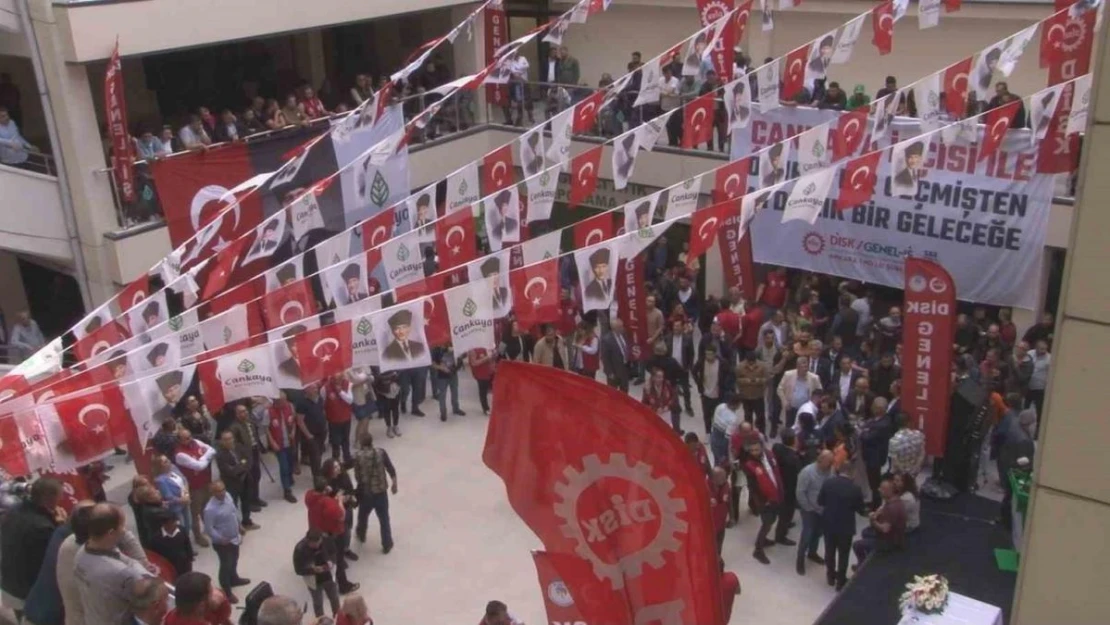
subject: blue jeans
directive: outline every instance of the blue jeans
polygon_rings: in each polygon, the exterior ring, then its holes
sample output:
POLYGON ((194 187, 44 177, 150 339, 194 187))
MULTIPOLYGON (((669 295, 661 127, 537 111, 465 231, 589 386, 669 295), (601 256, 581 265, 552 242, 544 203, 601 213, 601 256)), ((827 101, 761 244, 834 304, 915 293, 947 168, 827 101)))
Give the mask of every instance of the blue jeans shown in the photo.
POLYGON ((383 548, 392 547, 393 543, 389 512, 389 500, 388 493, 370 493, 360 492, 356 530, 356 534, 361 542, 364 542, 367 529, 368 517, 371 511, 375 512, 379 521, 381 533, 381 540, 383 548))
POLYGON ((797 563, 801 566, 804 562, 804 558, 808 555, 817 555, 817 548, 823 532, 822 527, 822 518, 820 513, 801 510, 802 525, 801 534, 797 548, 797 563))
POLYGON ((446 416, 446 410, 447 390, 450 390, 452 409, 456 411, 460 411, 458 400, 458 376, 455 374, 447 378, 443 378, 436 374, 433 381, 435 388, 435 394, 437 394, 441 418, 446 416))
POLYGON ((275 452, 278 464, 281 483, 283 490, 291 490, 293 486, 293 468, 294 464, 293 451, 293 447, 287 447, 275 452))
POLYGON ((727 466, 729 459, 729 446, 727 434, 718 428, 712 428, 710 436, 710 447, 714 460, 715 466, 727 466))
POLYGON ((427 367, 420 367, 418 368, 402 370, 399 373, 400 393, 399 397, 400 403, 403 407, 411 398, 411 402, 407 406, 410 411, 418 409, 419 405, 424 401, 426 394, 426 381, 427 367))

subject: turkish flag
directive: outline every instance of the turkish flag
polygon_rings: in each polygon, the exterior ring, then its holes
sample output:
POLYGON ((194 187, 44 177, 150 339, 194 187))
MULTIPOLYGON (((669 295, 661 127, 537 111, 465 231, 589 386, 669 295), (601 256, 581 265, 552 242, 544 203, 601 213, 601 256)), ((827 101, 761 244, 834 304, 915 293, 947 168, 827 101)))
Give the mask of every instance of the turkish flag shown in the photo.
POLYGON ((805 86, 805 68, 809 58, 810 43, 787 53, 780 96, 782 100, 792 100, 805 86))
POLYGON ((614 219, 611 214, 603 212, 574 224, 573 231, 575 249, 581 249, 596 244, 615 236, 614 219))
POLYGON ((1005 138, 1021 103, 1022 102, 1016 99, 1004 105, 990 110, 985 114, 985 127, 982 141, 979 147, 978 161, 982 161, 995 153, 1005 138))
POLYGON ((1096 21, 1097 10, 1093 9, 1082 10, 1074 9, 1056 14, 1045 21, 1042 30, 1040 62, 1042 67, 1047 67, 1049 71, 1048 86, 1053 86, 1089 73, 1096 21))
POLYGON ((232 242, 217 253, 214 261, 208 265, 209 269, 200 297, 201 301, 207 301, 224 290, 230 282, 242 253, 249 241, 247 237, 240 237, 232 242))
POLYGON ((945 69, 943 78, 944 82, 943 86, 945 106, 948 113, 958 119, 962 118, 966 115, 969 87, 969 76, 972 67, 973 59, 969 57, 945 69))
POLYGON ((961 4, 962 0, 943 0, 943 5, 944 3, 946 13, 957 12, 961 8, 961 4))
POLYGON ((747 0, 738 7, 735 13, 733 22, 735 26, 735 42, 739 43, 742 41, 749 23, 753 4, 753 0, 747 0))
POLYGON ((1059 96, 1060 100, 1054 114, 1048 123, 1044 139, 1038 142, 1037 151, 1036 172, 1044 174, 1070 173, 1078 167, 1080 151, 1080 139, 1078 134, 1067 135, 1066 129, 1074 93, 1074 82, 1063 86, 1059 96))
POLYGON ((117 321, 112 321, 101 326, 74 343, 73 350, 79 361, 84 361, 105 351, 127 339, 129 335, 120 325, 117 321))
POLYGON ((936 457, 945 456, 950 404, 952 345, 954 338, 957 297, 955 284, 949 273, 937 263, 919 258, 906 258, 904 266, 905 316, 902 336, 905 353, 901 381, 903 402, 899 409, 910 416, 911 427, 922 428, 925 435, 926 454, 936 457))
POLYGON ((118 293, 117 300, 118 307, 121 312, 130 310, 149 297, 150 293, 150 280, 148 275, 144 273, 125 287, 118 293))
POLYGON ((436 250, 440 271, 467 264, 477 257, 477 242, 475 230, 475 220, 471 210, 458 210, 436 221, 435 226, 436 250))
POLYGON ((875 151, 856 158, 847 163, 842 171, 840 185, 836 205, 836 210, 841 211, 869 202, 875 190, 882 151, 875 151))
POLYGON ((308 279, 301 279, 274 290, 264 295, 262 301, 263 310, 268 328, 273 329, 290 324, 316 314, 317 309, 313 291, 308 279))
POLYGON ((451 342, 451 332, 447 309, 443 294, 438 291, 423 299, 424 311, 425 335, 430 347, 445 346, 451 342))
POLYGON ((42 473, 42 477, 53 479, 61 483, 63 492, 57 504, 67 512, 71 512, 81 501, 89 500, 91 496, 85 476, 78 473, 61 473, 48 471, 42 473))
POLYGON ((17 422, 13 415, 6 415, 0 418, 0 467, 10 476, 23 476, 31 473, 23 450, 22 439, 17 422))
POLYGON ((592 130, 603 102, 604 102, 605 90, 597 90, 589 96, 575 105, 574 109, 572 125, 572 132, 575 134, 581 134, 586 133, 592 130))
MULTIPOLYGON (((222 384, 216 374, 219 359, 212 355, 210 359, 199 361, 196 370, 197 377, 198 375, 201 397, 205 405, 213 415, 223 409, 225 402, 222 384)), ((229 350, 228 353, 238 350, 229 350)), ((243 344, 243 348, 248 347, 243 344)))
POLYGON ((294 340, 297 350, 296 357, 300 372, 302 384, 307 384, 320 381, 334 374, 345 372, 352 367, 352 342, 351 323, 348 319, 295 335, 294 340))
POLYGON ((429 293, 437 293, 443 290, 444 277, 445 273, 437 273, 430 276, 423 278, 411 283, 399 286, 394 291, 394 295, 395 303, 402 303, 416 298, 429 293))
POLYGON ((22 395, 28 392, 32 388, 24 375, 10 373, 0 377, 0 407, 5 402, 22 395))
POLYGON ((832 136, 833 157, 834 161, 854 155, 860 147, 866 134, 869 111, 869 106, 863 106, 854 110, 842 113, 839 117, 832 136))
POLYGON ((569 207, 573 208, 581 203, 593 194, 597 186, 600 162, 603 145, 598 145, 583 152, 572 158, 571 163, 571 187, 568 200, 569 207))
POLYGON ((392 238, 395 224, 394 207, 389 207, 366 220, 359 225, 363 251, 371 251, 392 238))
POLYGON ((689 249, 687 253, 687 264, 694 262, 711 247, 716 238, 718 232, 728 218, 740 213, 740 204, 738 199, 731 199, 695 211, 690 215, 691 221, 689 237, 689 249))
POLYGON ((558 569, 588 623, 723 623, 716 545, 704 472, 669 426, 655 412, 627 394, 564 370, 517 362, 499 364, 483 457, 484 463, 504 481, 508 502, 552 555, 584 557, 591 566, 580 570, 558 569))
POLYGON ((889 0, 877 6, 871 12, 871 18, 873 29, 873 38, 872 42, 878 50, 880 55, 884 55, 888 54, 892 51, 893 43, 894 13, 893 2, 889 0))
POLYGON ((85 464, 113 450, 116 439, 125 439, 130 421, 130 416, 125 406, 124 398, 117 384, 103 386, 92 392, 56 401, 54 405, 59 417, 69 449, 78 464, 85 464))
POLYGON ((515 182, 511 144, 507 144, 483 156, 483 177, 482 184, 483 194, 488 196, 509 186, 515 182))
POLYGON ((715 173, 714 185, 711 196, 714 204, 741 197, 747 193, 751 164, 751 157, 749 156, 729 163, 717 169, 715 173))
POLYGON ((710 92, 691 101, 684 108, 684 123, 682 137, 682 147, 690 150, 697 146, 711 141, 714 125, 715 91, 710 92))
POLYGON ((509 276, 513 299, 513 310, 521 327, 527 329, 539 324, 558 322, 560 315, 559 304, 560 288, 558 258, 553 258, 509 272, 509 276))

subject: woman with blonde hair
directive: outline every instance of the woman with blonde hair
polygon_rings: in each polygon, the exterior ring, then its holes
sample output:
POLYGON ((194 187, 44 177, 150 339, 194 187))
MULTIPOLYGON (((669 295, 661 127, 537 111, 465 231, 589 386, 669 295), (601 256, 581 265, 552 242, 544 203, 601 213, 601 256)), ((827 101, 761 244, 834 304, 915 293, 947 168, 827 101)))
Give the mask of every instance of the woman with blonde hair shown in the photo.
POLYGON ((340 611, 336 615, 336 625, 373 625, 364 596, 353 594, 348 594, 343 597, 340 611))

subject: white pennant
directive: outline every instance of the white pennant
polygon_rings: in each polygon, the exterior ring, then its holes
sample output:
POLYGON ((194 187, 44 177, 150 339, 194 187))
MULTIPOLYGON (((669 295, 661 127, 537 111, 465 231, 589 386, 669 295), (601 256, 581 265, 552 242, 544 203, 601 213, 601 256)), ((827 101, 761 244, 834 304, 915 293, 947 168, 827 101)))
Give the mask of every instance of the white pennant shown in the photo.
POLYGON ((723 97, 725 108, 728 118, 728 123, 730 130, 741 130, 747 127, 751 120, 751 98, 750 83, 748 75, 743 75, 724 86, 723 91, 723 97))
POLYGON ((802 220, 811 224, 815 223, 822 211, 833 182, 837 175, 839 167, 828 167, 799 178, 796 183, 787 201, 782 220, 783 223, 794 220, 802 220))
POLYGON ((570 107, 550 120, 551 136, 550 145, 546 154, 547 161, 549 165, 557 164, 565 167, 570 159, 570 150, 572 135, 574 107, 570 107))
POLYGON ((845 24, 841 30, 835 51, 831 60, 832 64, 841 64, 846 63, 850 60, 855 44, 861 33, 867 15, 863 14, 845 24))
POLYGON ((898 94, 894 93, 877 100, 874 102, 869 119, 871 131, 871 141, 879 144, 886 139, 889 133, 891 122, 894 114, 895 104, 898 94))
POLYGON ((1004 44, 997 44, 982 51, 976 58, 972 71, 970 86, 977 100, 986 101, 990 100, 994 72, 1000 59, 1004 44))
MULTIPOLYGON (((216 366, 216 375, 222 386, 224 399, 228 402, 257 396, 266 397, 277 397, 279 388, 275 376, 277 368, 273 359, 271 345, 267 344, 219 357, 216 366)), ((301 382, 297 377, 295 385, 289 388, 301 388, 301 382)), ((285 346, 279 340, 278 345, 285 346)))
POLYGON ((627 186, 632 173, 639 147, 637 134, 634 129, 616 138, 614 142, 611 157, 613 177, 613 185, 616 190, 623 190, 627 186))
POLYGON ((773 12, 769 5, 769 0, 760 0, 761 22, 761 32, 768 32, 774 30, 774 21, 773 12))
POLYGON ((920 120, 922 132, 928 132, 939 129, 947 123, 941 119, 943 109, 940 98, 942 79, 942 73, 938 72, 921 80, 913 85, 915 102, 917 107, 917 113, 920 120))
POLYGON ((778 60, 776 59, 757 70, 757 81, 759 89, 758 99, 761 113, 766 113, 780 106, 779 94, 780 74, 778 60))
POLYGON ((909 0, 893 0, 893 15, 895 23, 903 18, 907 13, 909 4, 909 0))
POLYGON ((521 244, 521 251, 524 265, 529 265, 553 258, 559 257, 561 250, 561 242, 562 234, 561 230, 556 230, 540 236, 532 238, 521 244))
POLYGON ((635 131, 637 138, 637 145, 639 149, 649 152, 653 150, 657 143, 672 114, 680 113, 679 109, 673 109, 673 110, 662 113, 646 123, 636 127, 635 131))
POLYGON ((697 208, 701 190, 703 174, 684 181, 665 190, 668 194, 665 219, 670 220, 690 214, 697 208))
POLYGON ((466 208, 478 202, 481 196, 480 191, 478 161, 472 162, 448 176, 447 181, 446 214, 451 214, 461 209, 466 208))
POLYGON ((759 152, 759 188, 764 188, 772 186, 784 181, 789 178, 787 169, 790 158, 790 151, 791 141, 787 140, 770 146, 759 152))
POLYGON ((923 30, 936 27, 939 23, 941 0, 919 0, 918 17, 919 30, 923 30))
POLYGON ((641 81, 640 91, 633 105, 637 107, 647 104, 654 105, 658 103, 661 95, 662 76, 662 72, 660 64, 660 57, 655 57, 647 62, 640 69, 641 77, 641 81))
POLYGON ((1050 122, 1057 110, 1066 83, 1062 83, 1041 91, 1029 97, 1030 103, 1028 109, 1030 113, 1030 144, 1035 147, 1037 142, 1044 139, 1050 122))
POLYGON ((473 349, 491 349, 496 343, 491 303, 493 287, 487 279, 469 283, 463 287, 451 289, 444 293, 444 297, 451 334, 451 342, 456 355, 465 353, 473 349))
POLYGON ((1089 73, 1077 78, 1074 82, 1072 104, 1066 127, 1066 134, 1083 133, 1087 127, 1092 81, 1092 77, 1089 73))
POLYGON ((525 177, 530 177, 540 172, 544 167, 545 152, 544 147, 544 125, 540 124, 519 137, 518 147, 520 163, 525 177))
POLYGON ((831 122, 826 122, 802 133, 798 138, 798 162, 800 174, 804 175, 814 170, 825 167, 831 162, 831 154, 829 148, 828 139, 831 122))
POLYGON ((556 197, 559 178, 559 168, 549 168, 525 180, 525 187, 528 195, 526 223, 550 219, 556 197))
POLYGON ((998 71, 1007 77, 1011 76, 1018 62, 1035 35, 1039 24, 1036 23, 1031 26, 1021 31, 1009 39, 1001 54, 997 67, 998 71))
POLYGON ((814 80, 824 79, 836 48, 836 29, 811 42, 809 55, 805 69, 805 85, 813 85, 814 80))

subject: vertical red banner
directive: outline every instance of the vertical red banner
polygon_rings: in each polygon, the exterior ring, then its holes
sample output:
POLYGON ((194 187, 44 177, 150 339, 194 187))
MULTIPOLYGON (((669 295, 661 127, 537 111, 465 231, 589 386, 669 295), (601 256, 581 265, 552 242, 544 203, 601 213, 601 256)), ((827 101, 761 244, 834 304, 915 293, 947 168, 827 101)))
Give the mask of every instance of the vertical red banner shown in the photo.
MULTIPOLYGON (((508 42, 508 24, 506 12, 501 5, 495 8, 492 4, 488 4, 483 11, 485 38, 485 61, 487 66, 496 60, 496 53, 499 48, 508 42)), ((507 103, 507 90, 504 84, 487 84, 486 89, 487 100, 491 105, 501 107, 507 103)))
MULTIPOLYGON (((721 80, 722 84, 732 81, 734 58, 734 48, 736 41, 736 24, 731 18, 724 27, 721 36, 717 38, 711 57, 715 70, 721 80)), ((702 27, 707 26, 715 22, 723 17, 734 8, 734 0, 697 0, 697 7, 702 27)))
POLYGON ((109 140, 112 146, 114 175, 120 197, 125 202, 133 202, 135 198, 134 177, 133 170, 134 152, 128 124, 121 65, 118 40, 107 66, 104 82, 104 102, 109 140))
POLYGON ((935 457, 944 457, 950 409, 952 353, 956 307, 955 285, 949 273, 937 263, 919 258, 907 258, 905 262, 905 307, 903 329, 902 407, 914 425, 922 428, 926 438, 926 453, 935 457))
POLYGON ((750 230, 743 239, 739 239, 739 233, 741 217, 738 213, 727 218, 718 233, 718 244, 722 260, 725 292, 731 287, 736 286, 740 288, 746 300, 755 301, 756 287, 754 279, 754 267, 752 251, 752 234, 750 230))
MULTIPOLYGON (((587 621, 575 602, 562 578, 556 564, 557 556, 544 551, 533 551, 532 553, 548 619, 551 624, 563 624, 586 625, 587 621)), ((580 560, 579 566, 584 565, 588 569, 590 563, 580 560)), ((564 556, 559 559, 566 560, 569 556, 564 556)))
POLYGON ((646 307, 646 291, 644 283, 644 276, 646 272, 645 262, 643 254, 638 254, 632 258, 621 258, 617 279, 619 316, 623 322, 631 347, 631 359, 637 361, 645 358, 652 353, 651 346, 647 344, 648 333, 645 315, 646 307))

